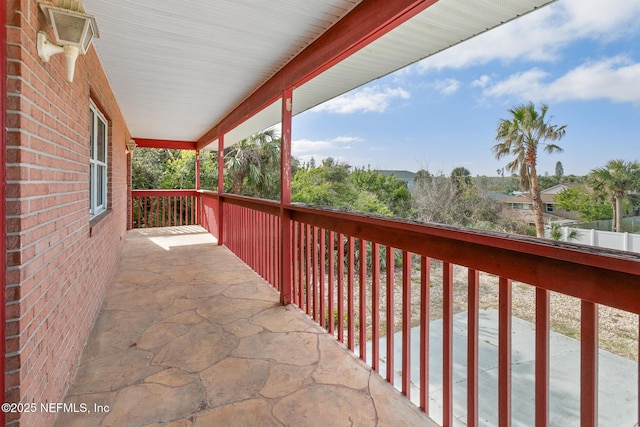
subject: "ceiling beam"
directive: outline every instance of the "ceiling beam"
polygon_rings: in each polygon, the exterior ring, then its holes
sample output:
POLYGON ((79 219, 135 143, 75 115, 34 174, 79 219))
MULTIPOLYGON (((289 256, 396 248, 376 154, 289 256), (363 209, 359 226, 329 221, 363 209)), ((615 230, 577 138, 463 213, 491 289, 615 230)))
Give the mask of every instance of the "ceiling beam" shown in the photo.
POLYGON ((137 148, 150 148, 169 149, 192 150, 196 150, 197 146, 196 142, 192 141, 166 140, 155 139, 139 138, 132 138, 136 143, 137 148))
POLYGON ((439 0, 363 0, 360 4, 323 34, 288 63, 197 141, 197 148, 204 148, 219 136, 231 130, 279 98, 285 89, 301 85, 413 17, 439 0))

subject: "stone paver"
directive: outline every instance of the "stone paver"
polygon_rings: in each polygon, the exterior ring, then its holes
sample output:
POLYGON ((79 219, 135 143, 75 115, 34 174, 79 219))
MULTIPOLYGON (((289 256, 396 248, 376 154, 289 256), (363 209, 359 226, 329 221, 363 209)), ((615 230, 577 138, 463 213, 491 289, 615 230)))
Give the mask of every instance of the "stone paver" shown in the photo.
POLYGON ((147 427, 242 426, 357 426, 436 425, 404 397, 294 306, 280 306, 277 292, 226 249, 217 245, 213 237, 198 227, 176 227, 163 229, 137 230, 129 233, 119 267, 108 291, 65 401, 88 405, 87 413, 59 413, 55 426, 147 427))

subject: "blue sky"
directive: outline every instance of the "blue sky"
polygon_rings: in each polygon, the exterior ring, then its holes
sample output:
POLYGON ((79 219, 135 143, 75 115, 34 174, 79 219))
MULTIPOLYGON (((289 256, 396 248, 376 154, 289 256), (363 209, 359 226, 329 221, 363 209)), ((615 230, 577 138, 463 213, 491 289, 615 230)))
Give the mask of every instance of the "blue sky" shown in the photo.
POLYGON ((492 153, 496 125, 501 118, 509 118, 508 109, 522 103, 548 104, 553 124, 567 125, 566 135, 558 144, 564 149, 563 153, 550 155, 540 152, 538 172, 554 175, 556 161, 562 162, 565 174, 583 175, 613 159, 640 160, 640 0, 560 0, 553 4, 327 102, 293 118, 293 155, 306 162, 313 156, 317 161, 330 156, 358 167, 367 166, 377 169, 427 170, 449 174, 454 167, 464 166, 474 175, 497 176, 496 170, 506 165, 508 159, 496 160, 492 153))

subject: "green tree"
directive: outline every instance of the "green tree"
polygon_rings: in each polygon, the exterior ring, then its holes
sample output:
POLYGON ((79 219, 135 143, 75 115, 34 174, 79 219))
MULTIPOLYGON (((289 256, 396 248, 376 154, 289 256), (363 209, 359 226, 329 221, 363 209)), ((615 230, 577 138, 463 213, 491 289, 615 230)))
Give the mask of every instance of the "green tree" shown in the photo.
POLYGON ((279 195, 280 163, 280 140, 275 130, 269 129, 242 140, 230 147, 226 148, 224 154, 226 175, 230 178, 230 192, 234 194, 277 199, 279 195))
POLYGON ((561 139, 566 131, 566 125, 561 126, 553 125, 545 118, 549 107, 544 103, 538 113, 533 103, 529 102, 528 104, 516 106, 509 110, 511 119, 501 119, 497 126, 495 139, 497 143, 491 148, 497 159, 507 156, 515 156, 506 166, 507 170, 518 173, 520 180, 520 186, 522 190, 529 190, 532 198, 537 237, 544 237, 543 206, 540 195, 537 171, 537 160, 539 144, 543 143, 545 152, 550 153, 563 151, 560 147, 554 144, 547 143, 543 141, 553 141, 561 139))
POLYGON ((410 194, 404 182, 393 176, 389 177, 374 171, 362 169, 356 169, 352 171, 350 165, 337 162, 332 158, 323 159, 321 166, 314 167, 315 163, 302 166, 295 174, 292 181, 292 201, 313 205, 388 216, 407 216, 410 208, 410 194))
POLYGON ((564 172, 563 166, 561 162, 559 161, 557 161, 555 167, 555 174, 556 178, 560 181, 563 178, 564 172))
POLYGON ((178 150, 157 149, 145 148, 139 148, 134 151, 132 159, 132 189, 157 189, 162 188, 161 185, 163 178, 167 172, 165 171, 166 165, 171 156, 176 154, 178 150))
POLYGON ((451 179, 459 190, 463 191, 462 190, 472 184, 472 180, 470 171, 463 167, 457 167, 452 170, 451 175, 451 179))
POLYGON ((554 200, 560 209, 571 211, 579 212, 580 219, 584 221, 593 221, 607 219, 611 218, 613 210, 610 204, 600 200, 584 189, 576 187, 564 190, 554 196, 554 200))
POLYGON ((601 198, 608 198, 611 202, 613 206, 613 231, 622 232, 623 202, 625 199, 632 205, 636 205, 640 204, 640 195, 634 192, 640 191, 640 164, 636 161, 627 161, 618 159, 609 161, 604 167, 593 169, 587 177, 587 182, 597 195, 601 198))

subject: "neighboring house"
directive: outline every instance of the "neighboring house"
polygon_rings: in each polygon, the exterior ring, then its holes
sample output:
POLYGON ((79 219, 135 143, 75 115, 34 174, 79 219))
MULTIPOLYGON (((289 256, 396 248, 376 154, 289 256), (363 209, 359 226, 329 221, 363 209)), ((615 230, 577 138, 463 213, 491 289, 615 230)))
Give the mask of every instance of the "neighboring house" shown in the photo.
MULTIPOLYGON (((554 200, 555 196, 564 190, 580 186, 580 184, 559 184, 541 191, 541 197, 544 211, 543 216, 545 223, 550 222, 573 222, 578 220, 579 214, 578 212, 563 210, 559 208, 554 200)), ((529 193, 524 193, 501 199, 502 206, 501 217, 517 220, 521 220, 533 225, 535 221, 533 209, 533 202, 529 193)))
POLYGON ((405 182, 407 186, 410 191, 413 189, 416 173, 404 170, 376 170, 376 172, 383 174, 387 176, 391 176, 392 175, 405 182))

